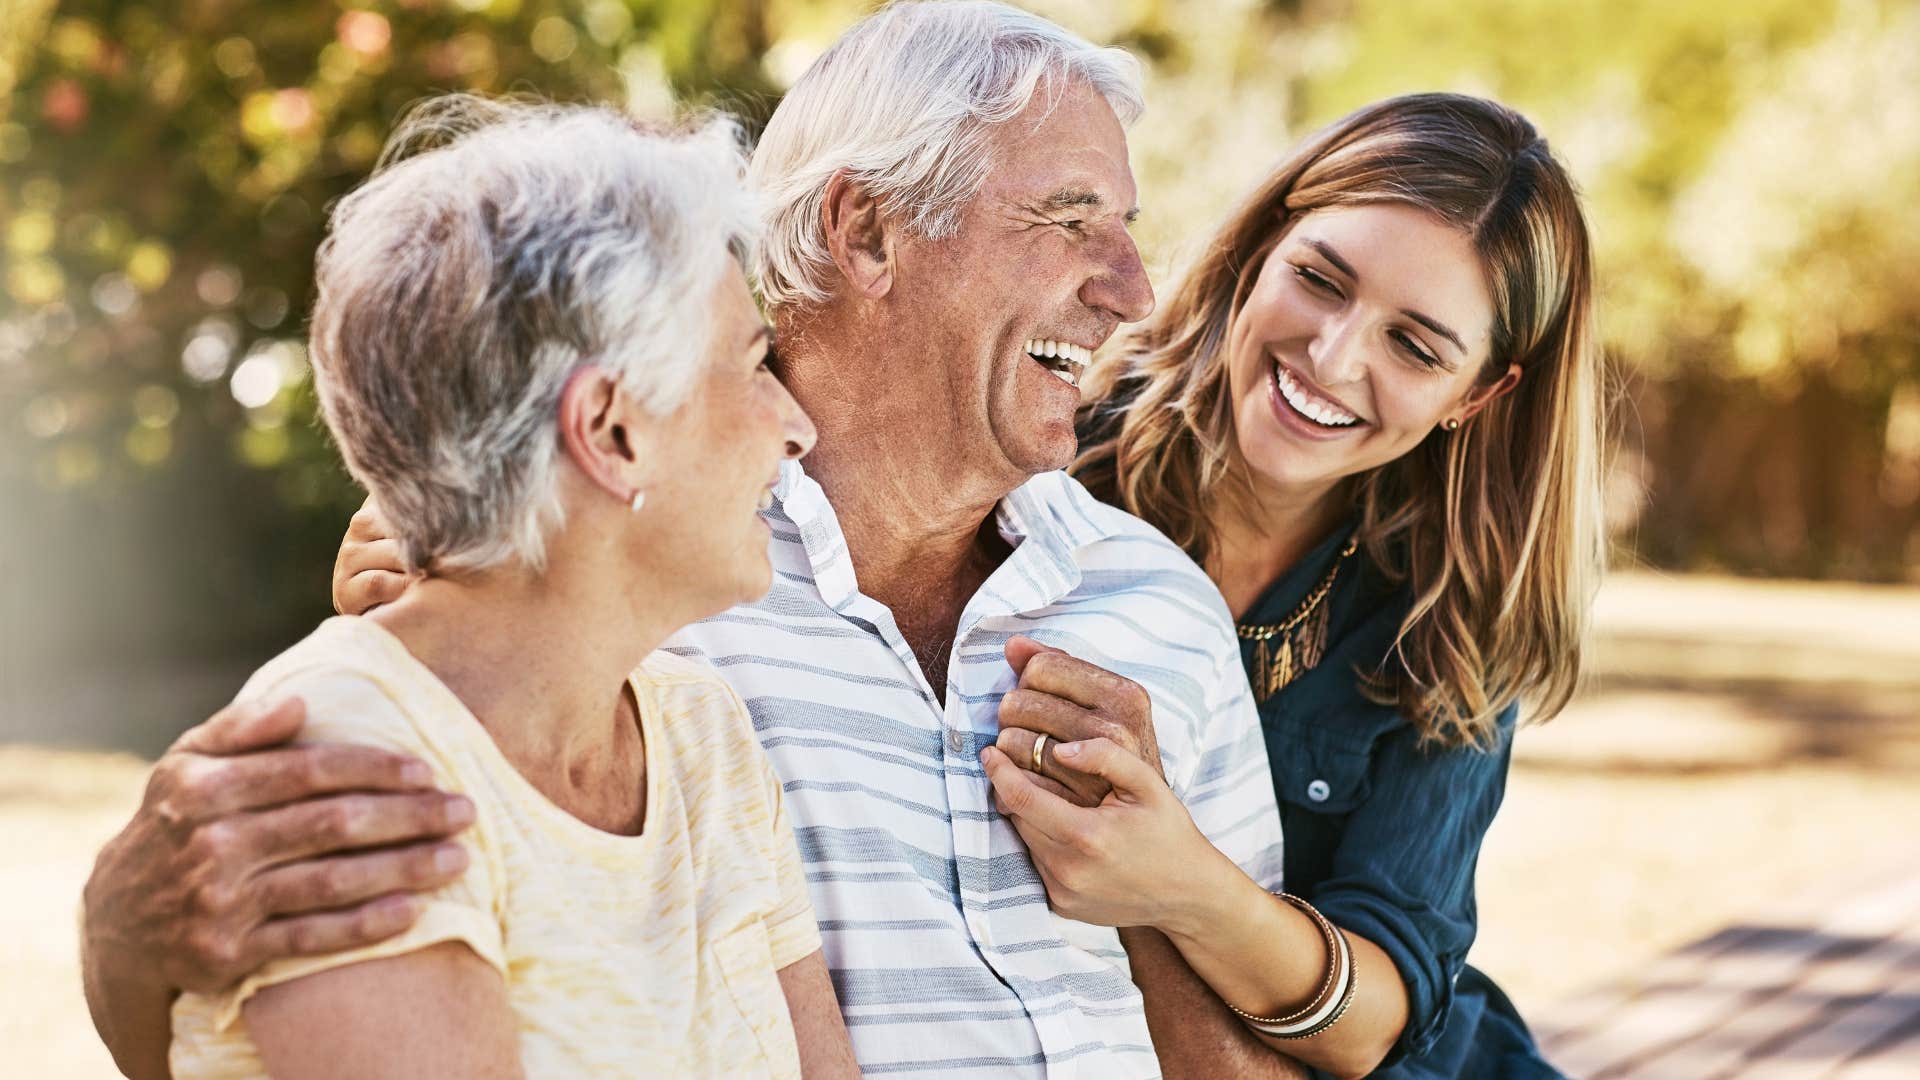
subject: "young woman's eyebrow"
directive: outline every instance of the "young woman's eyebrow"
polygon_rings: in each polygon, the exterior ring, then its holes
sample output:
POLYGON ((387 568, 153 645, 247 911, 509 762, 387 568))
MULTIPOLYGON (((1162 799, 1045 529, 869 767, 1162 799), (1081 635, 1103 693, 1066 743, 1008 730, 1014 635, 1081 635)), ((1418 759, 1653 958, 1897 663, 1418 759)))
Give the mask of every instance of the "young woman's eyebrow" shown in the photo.
MULTIPOLYGON (((1409 309, 1402 309, 1400 313, 1452 343, 1462 354, 1467 351, 1462 339, 1449 327, 1428 315, 1409 309)), ((1309 238, 1303 242, 1318 253, 1357 285, 1360 277, 1356 270, 1329 244, 1319 239, 1309 238)))

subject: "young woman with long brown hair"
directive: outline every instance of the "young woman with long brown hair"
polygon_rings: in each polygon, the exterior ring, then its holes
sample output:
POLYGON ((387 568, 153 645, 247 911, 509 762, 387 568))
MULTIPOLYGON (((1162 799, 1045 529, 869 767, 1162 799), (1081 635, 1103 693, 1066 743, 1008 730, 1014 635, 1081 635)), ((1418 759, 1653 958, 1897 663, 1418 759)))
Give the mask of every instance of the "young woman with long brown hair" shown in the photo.
POLYGON ((1247 197, 1174 286, 1161 309, 1089 378, 1077 475, 1095 494, 1152 522, 1206 567, 1236 614, 1285 826, 1287 895, 1276 900, 1211 848, 1153 770, 1101 739, 1034 752, 1035 736, 1011 729, 984 756, 1003 806, 1015 816, 1059 910, 1073 919, 1164 930, 1203 979, 1280 1053, 1335 1075, 1490 1077, 1554 1075, 1504 994, 1463 962, 1476 930, 1472 877, 1481 841, 1502 797, 1512 734, 1524 699, 1533 722, 1565 706, 1577 681, 1585 617, 1600 569, 1600 357, 1593 337, 1589 237, 1570 178, 1526 119, 1493 101, 1431 93, 1392 99, 1357 112, 1311 138, 1247 197), (1075 807, 1028 777, 1034 761, 1104 776, 1115 790, 1096 808, 1075 807))

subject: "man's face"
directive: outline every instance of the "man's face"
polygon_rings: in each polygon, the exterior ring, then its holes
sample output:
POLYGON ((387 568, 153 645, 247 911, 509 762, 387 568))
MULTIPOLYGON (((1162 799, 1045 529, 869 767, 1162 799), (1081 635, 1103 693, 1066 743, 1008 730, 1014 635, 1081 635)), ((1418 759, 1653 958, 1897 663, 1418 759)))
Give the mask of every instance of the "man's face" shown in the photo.
POLYGON ((951 418, 956 468, 1002 474, 1013 483, 1069 464, 1076 450, 1074 423, 1084 362, 1123 323, 1143 319, 1153 308, 1153 293, 1127 225, 1135 213, 1136 192, 1123 129, 1103 97, 1082 83, 1070 82, 1049 95, 1045 84, 1023 114, 993 129, 991 167, 980 192, 965 209, 956 235, 939 241, 907 237, 897 245, 894 284, 898 360, 889 377, 896 391, 908 391, 951 418))

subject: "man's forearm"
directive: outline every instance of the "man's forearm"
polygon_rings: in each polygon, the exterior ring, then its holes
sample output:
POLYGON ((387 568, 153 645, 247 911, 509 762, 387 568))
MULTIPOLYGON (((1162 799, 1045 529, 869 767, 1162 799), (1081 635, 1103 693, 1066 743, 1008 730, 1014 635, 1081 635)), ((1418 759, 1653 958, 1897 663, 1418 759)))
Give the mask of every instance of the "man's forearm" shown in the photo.
POLYGON ((174 993, 170 988, 137 977, 142 974, 112 970, 111 958, 83 936, 81 955, 85 996, 96 1029, 122 1073, 134 1080, 170 1080, 168 1054, 171 1037, 171 1006, 174 993))
POLYGON ((1268 1046, 1243 1025, 1188 965, 1175 946, 1161 932, 1144 926, 1120 929, 1120 939, 1128 953, 1133 979, 1142 992, 1148 1024, 1163 1075, 1170 1080, 1226 1076, 1305 1080, 1309 1074, 1302 1066, 1268 1046))

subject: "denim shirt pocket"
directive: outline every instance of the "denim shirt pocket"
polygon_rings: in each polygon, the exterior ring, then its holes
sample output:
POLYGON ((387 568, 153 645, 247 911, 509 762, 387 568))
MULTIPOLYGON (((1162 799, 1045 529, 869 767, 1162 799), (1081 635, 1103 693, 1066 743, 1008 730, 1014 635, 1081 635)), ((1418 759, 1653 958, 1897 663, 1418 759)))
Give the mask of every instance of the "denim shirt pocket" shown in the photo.
POLYGON ((1268 726, 1269 751, 1273 759, 1278 799, 1318 815, 1342 816, 1365 802, 1370 793, 1371 737, 1327 729, 1308 722, 1282 720, 1268 726))

